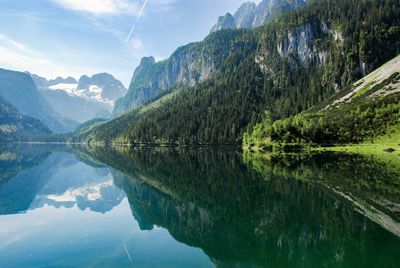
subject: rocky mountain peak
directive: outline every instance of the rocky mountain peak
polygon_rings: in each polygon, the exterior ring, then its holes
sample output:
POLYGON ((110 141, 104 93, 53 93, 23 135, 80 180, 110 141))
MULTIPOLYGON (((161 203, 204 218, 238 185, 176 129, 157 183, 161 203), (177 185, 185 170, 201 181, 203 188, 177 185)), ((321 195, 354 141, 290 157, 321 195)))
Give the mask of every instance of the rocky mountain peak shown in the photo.
POLYGON ((101 94, 101 98, 108 100, 113 101, 113 102, 122 97, 123 97, 127 90, 120 81, 115 78, 111 74, 105 73, 99 73, 101 74, 96 74, 91 77, 86 75, 82 76, 79 80, 78 86, 78 90, 86 90, 93 91, 95 86, 98 87, 99 94, 101 94))
POLYGON ((55 79, 49 80, 48 83, 49 86, 60 84, 76 84, 78 83, 76 79, 72 77, 70 77, 70 76, 66 78, 58 77, 55 79))
POLYGON ((259 27, 267 23, 275 16, 280 14, 285 13, 302 6, 306 3, 306 0, 264 0, 259 4, 257 5, 253 2, 247 2, 241 5, 239 9, 235 12, 234 17, 228 13, 225 16, 219 17, 217 24, 212 28, 211 32, 213 32, 224 29, 236 29, 254 28, 259 27))
POLYGON ((257 9, 257 5, 253 2, 247 2, 243 4, 242 4, 239 9, 235 12, 234 17, 237 28, 252 28, 255 15, 257 9))
POLYGON ((141 66, 145 66, 152 65, 156 63, 155 58, 152 56, 148 57, 143 57, 141 60, 140 66, 141 64, 141 66))
POLYGON ((230 13, 226 13, 224 16, 220 16, 216 25, 211 29, 211 33, 214 32, 225 29, 236 29, 236 23, 235 19, 230 13))

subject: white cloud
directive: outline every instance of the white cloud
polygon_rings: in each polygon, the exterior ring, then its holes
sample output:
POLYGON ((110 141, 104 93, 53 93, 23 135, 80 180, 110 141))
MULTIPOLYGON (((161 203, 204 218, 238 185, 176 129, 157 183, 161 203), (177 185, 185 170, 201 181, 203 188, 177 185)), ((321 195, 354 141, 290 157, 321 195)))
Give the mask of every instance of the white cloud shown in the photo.
MULTIPOLYGON (((67 76, 72 75, 76 76, 83 71, 79 69, 67 68, 57 62, 50 59, 38 52, 32 49, 27 45, 10 38, 7 36, 0 34, 0 67, 10 69, 21 71, 27 71, 49 78, 59 76, 67 76)), ((85 71, 91 71, 90 69, 85 71)))
POLYGON ((52 0, 56 3, 68 9, 90 13, 96 15, 103 15, 108 14, 108 15, 124 13, 130 13, 137 14, 139 10, 138 5, 127 0, 52 0))
MULTIPOLYGON (((64 77, 71 76, 77 78, 81 76, 82 74, 91 75, 104 72, 112 73, 117 79, 121 77, 126 86, 128 85, 132 74, 124 68, 120 69, 121 68, 109 67, 106 70, 98 66, 95 67, 91 65, 89 66, 75 64, 75 62, 71 63, 60 62, 44 55, 33 49, 27 45, 10 38, 8 36, 0 34, 0 68, 10 69, 23 72, 26 71, 51 79, 59 76, 64 77)), ((131 44, 138 49, 143 49, 140 40, 136 40, 135 44, 131 44)))
MULTIPOLYGON (((142 6, 143 6, 144 0, 51 0, 55 3, 67 9, 88 13, 94 15, 113 15, 125 13, 136 15, 138 14, 142 6)), ((163 12, 168 11, 176 4, 177 0, 150 0, 149 3, 152 12, 163 12)))

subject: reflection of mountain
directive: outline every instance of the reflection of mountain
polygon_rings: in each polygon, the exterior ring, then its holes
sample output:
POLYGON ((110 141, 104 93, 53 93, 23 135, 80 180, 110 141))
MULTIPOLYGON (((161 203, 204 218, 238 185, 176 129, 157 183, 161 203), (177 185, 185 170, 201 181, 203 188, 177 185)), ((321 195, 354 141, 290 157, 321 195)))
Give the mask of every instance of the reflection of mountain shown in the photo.
POLYGON ((10 150, 1 155, 8 156, 7 160, 0 160, 0 170, 8 171, 4 176, 2 172, 0 184, 0 215, 20 213, 29 209, 33 210, 48 205, 58 208, 62 206, 67 207, 72 207, 76 205, 79 209, 84 210, 88 208, 93 211, 104 213, 109 211, 121 203, 125 196, 123 192, 114 185, 112 176, 107 167, 91 167, 77 160, 73 154, 66 152, 56 152, 41 150, 29 153, 29 150, 10 150))
MULTIPOLYGON (((373 266, 390 267, 399 265, 399 239, 357 211, 355 205, 327 188, 307 181, 297 180, 290 176, 291 168, 276 164, 270 167, 273 172, 275 167, 281 172, 260 173, 243 164, 236 152, 200 150, 195 151, 161 150, 144 149, 131 151, 126 153, 96 149, 91 155, 120 171, 113 172, 116 184, 126 192, 135 218, 139 221, 141 228, 148 230, 155 225, 167 228, 174 238, 189 245, 202 248, 212 259, 217 266, 224 267, 234 267, 239 264, 247 267, 266 266, 277 267, 312 266, 369 267, 373 266)), ((316 170, 304 168, 304 172, 308 171, 311 179, 316 170)), ((349 180, 357 180, 353 173, 348 173, 349 180)))
POLYGON ((124 197, 123 191, 114 186, 112 176, 107 168, 94 168, 83 163, 77 161, 74 155, 68 154, 63 157, 62 167, 53 171, 51 178, 47 184, 37 194, 35 200, 31 205, 31 209, 44 206, 45 204, 57 207, 72 207, 76 205, 82 210, 88 208, 93 211, 104 213, 110 210, 121 203, 124 197))

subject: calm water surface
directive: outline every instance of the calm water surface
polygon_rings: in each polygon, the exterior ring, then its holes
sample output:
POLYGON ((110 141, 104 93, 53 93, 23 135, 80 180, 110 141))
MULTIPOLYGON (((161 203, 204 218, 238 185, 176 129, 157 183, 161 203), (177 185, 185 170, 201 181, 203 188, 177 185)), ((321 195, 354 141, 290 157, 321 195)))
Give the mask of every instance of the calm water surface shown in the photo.
POLYGON ((400 166, 396 159, 334 154, 274 156, 269 159, 263 159, 232 150, 188 149, 98 149, 39 146, 9 146, 0 149, 0 267, 400 267, 400 166))

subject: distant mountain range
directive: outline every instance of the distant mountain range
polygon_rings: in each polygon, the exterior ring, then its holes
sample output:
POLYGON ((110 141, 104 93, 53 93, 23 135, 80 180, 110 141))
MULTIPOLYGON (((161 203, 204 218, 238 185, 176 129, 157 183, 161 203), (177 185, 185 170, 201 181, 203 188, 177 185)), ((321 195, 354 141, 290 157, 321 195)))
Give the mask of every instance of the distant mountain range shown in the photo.
POLYGON ((0 70, 0 96, 6 101, 17 109, 21 113, 40 120, 49 127, 52 131, 61 133, 73 131, 77 124, 77 123, 64 117, 55 111, 46 99, 42 95, 37 88, 32 79, 29 75, 25 73, 1 69, 0 70))
POLYGON ((46 136, 52 135, 52 133, 66 133, 74 131, 79 124, 95 118, 108 118, 114 106, 114 103, 125 94, 127 90, 122 83, 109 74, 105 73, 93 75, 92 77, 82 76, 78 81, 71 77, 63 78, 59 77, 52 80, 48 80, 44 78, 33 74, 1 69, 0 70, 0 103, 1 107, 0 124, 0 130, 2 133, 1 141, 20 140, 28 140, 32 141, 40 137, 47 140, 46 136))
POLYGON ((32 74, 30 74, 39 90, 51 105, 54 110, 72 120, 82 123, 97 117, 108 118, 114 107, 115 102, 126 94, 127 90, 119 80, 115 79, 112 75, 106 73, 102 73, 91 76, 82 76, 78 81, 71 77, 63 78, 59 77, 53 80, 48 80, 42 77, 32 74))

